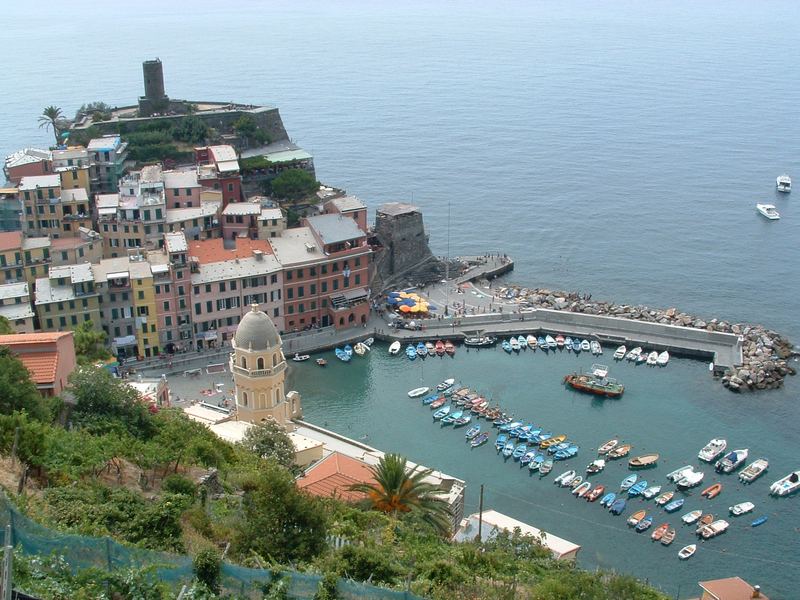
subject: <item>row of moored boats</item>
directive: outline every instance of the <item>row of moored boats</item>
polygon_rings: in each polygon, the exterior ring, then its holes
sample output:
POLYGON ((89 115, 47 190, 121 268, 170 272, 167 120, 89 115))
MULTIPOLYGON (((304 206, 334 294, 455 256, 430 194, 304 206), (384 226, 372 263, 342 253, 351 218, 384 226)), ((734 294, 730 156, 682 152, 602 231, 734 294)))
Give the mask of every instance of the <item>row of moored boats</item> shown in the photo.
POLYGON ((613 355, 614 360, 626 360, 638 364, 646 364, 650 366, 666 366, 670 358, 669 352, 665 350, 661 352, 654 350, 648 352, 641 347, 636 347, 629 350, 625 345, 621 345, 616 350, 613 355))

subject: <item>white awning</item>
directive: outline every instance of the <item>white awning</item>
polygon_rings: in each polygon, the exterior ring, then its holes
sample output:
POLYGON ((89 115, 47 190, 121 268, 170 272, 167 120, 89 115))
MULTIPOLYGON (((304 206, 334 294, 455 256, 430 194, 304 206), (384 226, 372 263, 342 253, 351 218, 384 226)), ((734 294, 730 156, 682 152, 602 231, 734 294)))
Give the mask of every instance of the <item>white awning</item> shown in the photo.
POLYGON ((127 346, 136 345, 136 335, 128 335, 130 336, 119 337, 113 338, 113 344, 117 347, 122 347, 127 346))
POLYGON ((118 272, 116 273, 110 273, 107 275, 107 279, 129 279, 129 273, 127 272, 118 272))

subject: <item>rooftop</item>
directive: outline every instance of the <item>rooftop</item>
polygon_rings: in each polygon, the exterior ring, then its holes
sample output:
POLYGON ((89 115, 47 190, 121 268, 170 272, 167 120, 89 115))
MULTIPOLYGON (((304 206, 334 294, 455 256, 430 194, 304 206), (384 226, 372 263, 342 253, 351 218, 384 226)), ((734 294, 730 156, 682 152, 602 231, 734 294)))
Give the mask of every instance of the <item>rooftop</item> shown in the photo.
MULTIPOLYGON (((754 596, 754 587, 739 577, 731 577, 722 579, 699 582, 699 586, 713 598, 717 600, 751 600, 754 596)), ((759 592, 758 598, 762 600, 770 600, 763 593, 759 592)))
POLYGON ((22 250, 32 250, 36 249, 52 247, 54 239, 52 240, 46 236, 39 236, 37 237, 23 238, 22 243, 22 250))
POLYGON ((368 465, 362 461, 334 451, 320 461, 312 465, 297 481, 298 488, 314 495, 324 497, 336 497, 345 501, 356 501, 365 497, 364 493, 349 490, 349 486, 358 483, 371 483, 375 481, 372 473, 368 465))
POLYGON ((196 257, 201 265, 220 262, 237 258, 252 258, 254 250, 260 250, 267 255, 272 255, 272 250, 269 244, 266 240, 254 240, 247 238, 238 238, 234 240, 235 244, 234 248, 225 248, 226 241, 220 238, 206 240, 192 241, 188 243, 189 248, 188 252, 190 256, 196 257))
POLYGON ((114 151, 120 144, 120 136, 116 135, 110 135, 98 138, 94 138, 88 143, 87 149, 91 151, 114 151))
POLYGON ((95 200, 95 204, 98 209, 103 208, 115 208, 119 205, 120 197, 118 193, 114 193, 112 194, 100 194, 96 195, 95 200))
POLYGON ((23 236, 21 231, 12 231, 10 232, 0 232, 0 251, 4 251, 21 248, 23 236))
POLYGON ((286 151, 296 151, 302 149, 294 143, 288 140, 280 140, 270 143, 269 145, 247 149, 241 152, 241 158, 247 158, 257 156, 266 156, 270 154, 286 151))
POLYGON ((272 254, 263 254, 260 259, 253 257, 228 260, 217 262, 202 264, 199 271, 191 275, 192 284, 197 285, 207 283, 276 273, 281 270, 281 265, 272 254))
POLYGON ((71 188, 67 189, 62 189, 61 196, 62 202, 88 202, 88 196, 87 192, 85 188, 71 188))
POLYGON ((358 210, 366 209, 366 205, 358 198, 354 196, 343 196, 329 201, 336 206, 339 211, 343 213, 358 210))
POLYGON ((299 149, 297 150, 290 150, 274 152, 264 154, 265 158, 271 163, 276 163, 276 164, 293 162, 312 159, 313 156, 305 150, 299 149))
POLYGON ((181 188, 196 188, 200 187, 196 170, 192 169, 193 170, 185 170, 165 171, 163 174, 163 179, 165 187, 170 189, 181 188))
POLYGON ((190 220, 203 218, 208 216, 212 216, 218 213, 221 203, 217 202, 202 202, 200 207, 167 209, 165 220, 167 224, 184 222, 190 220))
POLYGON ((50 159, 52 154, 49 151, 35 148, 24 148, 13 153, 5 158, 5 168, 13 168, 25 165, 26 164, 31 164, 50 159))
POLYGON ((96 283, 104 283, 111 279, 117 279, 125 277, 134 278, 148 278, 152 276, 151 266, 149 262, 143 258, 140 260, 132 260, 127 256, 122 257, 103 259, 98 263, 90 265, 96 283))
POLYGON ((165 246, 168 253, 183 252, 187 251, 188 247, 185 235, 181 232, 177 232, 175 233, 169 233, 165 234, 165 246))
POLYGON ((262 220, 270 220, 272 219, 279 220, 284 218, 281 208, 262 208, 259 219, 262 220))
POLYGON ((346 218, 338 214, 324 214, 306 218, 309 227, 316 231, 324 245, 339 243, 354 240, 365 237, 365 233, 361 230, 352 218, 346 218))
POLYGON ((299 227, 284 231, 280 237, 270 238, 268 241, 276 258, 284 266, 298 265, 317 261, 325 257, 309 227, 299 227))
POLYGON ((419 212, 419 208, 413 205, 404 203, 393 202, 391 203, 386 203, 378 207, 376 213, 383 214, 391 216, 395 216, 417 212, 419 212))
POLYGON ((27 298, 29 295, 28 284, 23 282, 21 283, 9 283, 0 285, 0 300, 5 299, 9 299, 23 297, 27 298))
POLYGON ((71 285, 67 284, 62 285, 58 285, 56 281, 52 280, 47 277, 36 278, 35 295, 35 304, 38 305, 74 300, 76 296, 75 292, 71 285))
POLYGON ((56 174, 52 175, 29 176, 22 177, 18 188, 22 191, 29 190, 34 190, 38 188, 60 187, 60 176, 56 174))
POLYGON ((33 345, 45 343, 54 343, 65 336, 72 336, 74 332, 68 331, 61 331, 57 332, 44 332, 4 335, 0 335, 0 346, 7 346, 11 347, 33 345))
MULTIPOLYGON (((70 249, 78 248, 88 243, 99 242, 99 236, 97 236, 93 239, 86 239, 79 237, 62 237, 49 240, 51 249, 53 250, 70 249)), ((30 239, 39 239, 37 238, 27 238, 30 239)), ((97 233, 91 230, 93 233, 97 233)))
POLYGON ((230 202, 221 213, 226 216, 243 215, 260 215, 262 210, 260 203, 246 202, 230 202))
POLYGON ((473 539, 478 535, 478 520, 482 517, 483 525, 481 533, 482 540, 486 541, 496 536, 499 531, 506 531, 511 533, 518 527, 523 535, 529 535, 541 541, 542 545, 551 551, 555 558, 574 558, 581 546, 556 536, 494 510, 485 510, 482 514, 474 513, 464 519, 454 537, 455 541, 461 542, 473 539))
POLYGON ((35 315, 31 307, 30 302, 23 302, 25 303, 5 305, 0 306, 0 316, 5 317, 8 321, 12 322, 29 318, 33 318, 35 315))
POLYGON ((52 151, 52 157, 53 161, 58 161, 72 159, 79 159, 88 158, 88 152, 86 148, 82 146, 75 146, 64 149, 59 149, 52 151))

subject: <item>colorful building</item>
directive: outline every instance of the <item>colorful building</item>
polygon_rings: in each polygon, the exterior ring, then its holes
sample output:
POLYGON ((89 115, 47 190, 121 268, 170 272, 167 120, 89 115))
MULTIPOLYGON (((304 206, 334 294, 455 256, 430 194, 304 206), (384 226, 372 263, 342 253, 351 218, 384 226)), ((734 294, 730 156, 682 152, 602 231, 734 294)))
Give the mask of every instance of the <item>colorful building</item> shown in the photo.
POLYGON ((123 142, 119 135, 112 134, 90 140, 87 148, 91 164, 90 169, 91 188, 94 193, 112 193, 117 191, 119 178, 123 175, 128 154, 127 142, 123 142))
POLYGON ((230 203, 240 202, 244 200, 240 170, 237 154, 233 147, 227 144, 195 148, 195 161, 198 165, 197 174, 200 184, 205 188, 221 191, 223 209, 230 203))
POLYGON ((101 322, 99 293, 95 286, 95 281, 92 266, 88 263, 75 265, 52 266, 47 276, 35 279, 34 303, 40 330, 49 331, 62 331, 74 328, 86 321, 92 321, 96 326, 101 322))
POLYGON ((31 307, 31 302, 28 283, 23 282, 18 283, 0 284, 0 315, 6 319, 13 330, 17 333, 29 333, 34 331, 34 320, 35 314, 31 307))
POLYGON ((28 333, 12 335, 0 335, 0 346, 7 346, 20 360, 30 373, 32 380, 41 394, 45 396, 61 396, 68 386, 69 377, 76 367, 76 359, 73 334, 70 330, 51 333, 28 333))
POLYGON ((10 155, 5 158, 4 167, 4 173, 7 181, 14 185, 18 185, 23 177, 30 176, 39 176, 52 174, 51 152, 47 150, 32 148, 25 148, 10 155))

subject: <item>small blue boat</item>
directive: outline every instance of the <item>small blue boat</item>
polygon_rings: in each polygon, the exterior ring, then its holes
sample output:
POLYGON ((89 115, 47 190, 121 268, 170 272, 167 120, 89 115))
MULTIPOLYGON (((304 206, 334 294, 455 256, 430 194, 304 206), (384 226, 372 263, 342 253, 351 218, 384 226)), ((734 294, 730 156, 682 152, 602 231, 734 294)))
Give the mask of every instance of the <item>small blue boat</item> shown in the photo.
POLYGON ((507 458, 511 457, 515 449, 515 445, 514 442, 510 441, 508 442, 507 442, 503 448, 502 453, 505 458, 507 458))
POLYGON ((405 352, 407 357, 411 360, 415 360, 417 355, 415 347, 411 344, 409 344, 406 348, 405 352))
POLYGON ((499 427, 500 431, 504 432, 508 432, 519 427, 523 425, 523 422, 516 421, 514 422, 508 423, 499 427))
POLYGON ((632 486, 628 491, 628 496, 632 498, 641 494, 647 487, 647 480, 641 480, 632 486))
POLYGON ((666 512, 671 513, 676 511, 684 505, 685 499, 681 498, 668 503, 664 508, 666 512))
POLYGON ((626 501, 620 498, 614 500, 609 509, 610 512, 615 515, 620 515, 625 509, 626 505, 626 501))
POLYGON ((508 437, 506 434, 500 434, 497 438, 495 444, 495 446, 498 452, 502 450, 505 445, 507 441, 508 437))
POLYGON ((579 448, 578 446, 573 444, 568 447, 567 449, 558 451, 555 453, 553 458, 556 460, 566 460, 573 457, 577 455, 579 448))
POLYGON ((544 337, 540 336, 538 337, 537 338, 537 346, 546 352, 549 350, 548 346, 544 337))
POLYGON ((636 524, 635 528, 637 532, 643 532, 651 526, 653 522, 653 516, 648 515, 642 519, 636 524))
POLYGON ((419 356, 423 357, 427 356, 427 348, 426 346, 423 342, 419 342, 416 347, 416 351, 419 356))
POLYGON ((571 446, 571 442, 565 441, 558 444, 551 446, 547 449, 548 453, 553 454, 559 451, 565 450, 571 446))
POLYGON ((757 527, 761 525, 767 521, 769 517, 765 515, 757 518, 751 523, 751 527, 757 527))
POLYGON ((448 414, 441 419, 442 425, 447 425, 452 424, 455 420, 460 418, 463 414, 463 411, 459 410, 448 414))
POLYGON ((513 452, 512 456, 514 460, 519 460, 528 450, 527 444, 524 443, 517 445, 513 452))
POLYGON ((544 455, 539 453, 535 453, 533 457, 530 461, 528 466, 530 471, 534 471, 539 469, 543 463, 545 459, 544 455))
POLYGON ((600 501, 600 505, 605 507, 606 506, 610 507, 610 505, 614 502, 616 498, 616 494, 614 493, 607 493, 600 501))
POLYGON ((519 335, 517 338, 518 343, 521 350, 527 349, 528 347, 527 340, 524 335, 519 335))
POLYGON ((344 362, 349 362, 351 359, 351 355, 348 355, 345 351, 340 348, 336 347, 338 348, 335 348, 335 356, 344 362))
POLYGON ((529 464, 533 459, 536 455, 536 450, 529 450, 520 458, 520 462, 521 466, 525 466, 529 464))
POLYGON ((576 338, 572 340, 572 349, 575 353, 579 353, 581 350, 581 340, 580 340, 576 338))
POLYGON ((553 437, 553 433, 551 432, 546 432, 538 435, 534 441, 537 443, 540 443, 544 441, 553 437))
POLYGON ((633 486, 636 482, 639 476, 635 474, 631 474, 623 479, 620 487, 621 491, 627 490, 633 486))
POLYGON ((504 351, 508 353, 512 353, 512 349, 511 344, 506 340, 501 341, 501 346, 504 351))
POLYGON ((449 405, 439 409, 434 413, 433 414, 433 420, 437 420, 441 419, 449 414, 451 408, 449 405))
POLYGON ((469 415, 462 415, 462 416, 454 420, 453 423, 454 428, 461 427, 470 423, 473 418, 469 415))
POLYGON ((424 405, 428 405, 430 404, 438 398, 440 398, 438 394, 434 393, 427 396, 423 398, 422 403, 424 405))
POLYGON ((573 350, 572 349, 572 345, 573 341, 571 337, 566 337, 564 341, 564 347, 569 351, 573 350))
POLYGON ((465 437, 468 440, 470 440, 477 436, 480 433, 481 427, 480 425, 476 425, 467 430, 465 437))
POLYGON ((353 353, 353 349, 351 345, 347 344, 349 345, 345 345, 343 351, 350 357, 352 357, 353 353))
POLYGON ((478 447, 483 444, 487 442, 489 438, 489 432, 485 432, 480 434, 470 442, 471 447, 474 448, 478 447))

